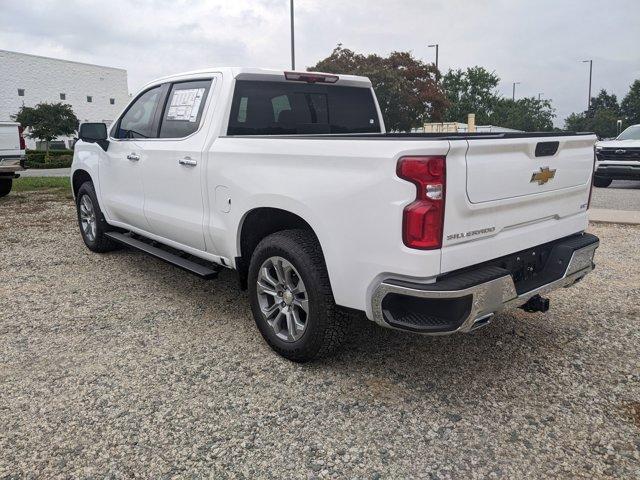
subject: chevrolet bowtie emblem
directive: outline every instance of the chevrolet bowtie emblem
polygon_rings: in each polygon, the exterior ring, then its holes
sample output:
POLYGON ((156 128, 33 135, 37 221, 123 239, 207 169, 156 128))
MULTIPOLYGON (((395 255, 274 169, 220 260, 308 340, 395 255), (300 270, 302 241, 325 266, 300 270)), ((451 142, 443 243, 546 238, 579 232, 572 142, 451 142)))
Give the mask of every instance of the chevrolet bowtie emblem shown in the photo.
POLYGON ((540 167, 540 172, 534 172, 531 177, 530 183, 537 182, 539 186, 544 184, 555 177, 556 169, 549 169, 549 167, 540 167))

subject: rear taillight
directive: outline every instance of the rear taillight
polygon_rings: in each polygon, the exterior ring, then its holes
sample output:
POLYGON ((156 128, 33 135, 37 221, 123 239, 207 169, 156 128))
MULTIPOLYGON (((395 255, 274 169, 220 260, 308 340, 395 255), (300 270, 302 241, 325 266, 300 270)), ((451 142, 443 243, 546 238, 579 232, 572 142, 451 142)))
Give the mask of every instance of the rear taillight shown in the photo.
POLYGON ((440 249, 442 245, 445 199, 445 183, 446 161, 444 156, 412 156, 401 158, 398 163, 397 174, 400 178, 412 182, 417 188, 416 200, 404 208, 403 219, 403 242, 408 247, 418 249, 440 249))
POLYGON ((24 150, 26 149, 26 145, 25 140, 23 133, 24 130, 22 126, 20 126, 18 127, 19 135, 19 142, 20 150, 24 150))
POLYGON ((284 72, 286 80, 293 81, 303 81, 309 83, 336 83, 339 78, 337 75, 333 75, 313 73, 299 72, 284 72))

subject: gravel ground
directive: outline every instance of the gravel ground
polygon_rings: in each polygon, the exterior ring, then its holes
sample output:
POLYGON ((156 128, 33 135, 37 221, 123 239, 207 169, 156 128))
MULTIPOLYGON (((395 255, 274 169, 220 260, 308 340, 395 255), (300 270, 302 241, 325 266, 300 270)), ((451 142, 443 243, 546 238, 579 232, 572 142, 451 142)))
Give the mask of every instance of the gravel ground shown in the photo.
POLYGON ((640 181, 613 181, 609 187, 605 188, 598 188, 594 187, 592 197, 592 207, 597 208, 620 210, 631 210, 640 211, 640 181))
POLYGON ((341 354, 311 365, 292 364, 271 353, 254 326, 245 294, 239 291, 231 271, 208 283, 163 263, 126 250, 103 255, 91 254, 80 241, 72 204, 56 195, 11 194, 0 203, 0 478, 82 477, 369 478, 638 478, 640 474, 640 248, 640 227, 593 226, 602 243, 597 255, 598 271, 573 288, 551 294, 552 311, 545 315, 513 311, 499 315, 492 325, 469 335, 430 338, 384 330, 356 317, 357 332, 341 354))

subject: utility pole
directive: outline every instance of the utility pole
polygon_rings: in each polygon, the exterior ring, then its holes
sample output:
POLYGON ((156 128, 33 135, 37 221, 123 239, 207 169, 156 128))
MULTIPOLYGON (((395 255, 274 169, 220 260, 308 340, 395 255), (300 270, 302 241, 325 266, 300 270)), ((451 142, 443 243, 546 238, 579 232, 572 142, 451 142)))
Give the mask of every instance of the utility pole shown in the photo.
POLYGON ((439 76, 438 63, 439 65, 439 44, 431 44, 433 45, 428 45, 429 48, 434 48, 435 46, 435 53, 436 51, 435 58, 435 65, 437 72, 436 76, 439 76))
POLYGON ((513 86, 512 101, 515 101, 515 97, 516 85, 518 85, 522 82, 513 82, 513 86))
POLYGON ((593 61, 592 59, 590 60, 583 60, 582 63, 589 63, 590 67, 589 68, 589 85, 588 102, 588 106, 587 110, 591 109, 590 108, 592 95, 592 69, 593 61))
POLYGON ((295 50, 294 27, 294 0, 290 0, 290 13, 291 35, 291 66, 292 70, 295 70, 295 50))

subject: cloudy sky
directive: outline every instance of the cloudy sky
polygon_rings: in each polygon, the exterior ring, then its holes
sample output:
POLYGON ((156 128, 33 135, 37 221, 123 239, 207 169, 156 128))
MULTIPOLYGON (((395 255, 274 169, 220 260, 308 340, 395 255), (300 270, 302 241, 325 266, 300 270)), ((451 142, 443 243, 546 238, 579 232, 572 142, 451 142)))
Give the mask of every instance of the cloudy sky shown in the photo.
MULTIPOLYGON (((580 62, 585 59, 594 60, 593 91, 604 88, 622 97, 633 80, 640 77, 640 0, 295 0, 297 68, 306 67, 327 56, 338 43, 360 52, 386 54, 395 50, 408 50, 422 60, 433 61, 435 52, 426 44, 440 43, 440 68, 445 69, 481 65, 498 73, 502 80, 499 92, 511 96, 512 82, 519 81, 517 96, 542 96, 552 99, 557 111, 556 124, 561 126, 568 113, 586 108, 588 85, 588 65, 580 62)), ((126 68, 129 74, 129 88, 133 93, 146 82, 162 75, 209 66, 237 65, 288 68, 290 63, 289 42, 289 0, 213 0, 191 1, 168 0, 106 1, 38 0, 0 0, 0 49, 9 50, 126 68)))

